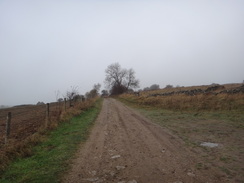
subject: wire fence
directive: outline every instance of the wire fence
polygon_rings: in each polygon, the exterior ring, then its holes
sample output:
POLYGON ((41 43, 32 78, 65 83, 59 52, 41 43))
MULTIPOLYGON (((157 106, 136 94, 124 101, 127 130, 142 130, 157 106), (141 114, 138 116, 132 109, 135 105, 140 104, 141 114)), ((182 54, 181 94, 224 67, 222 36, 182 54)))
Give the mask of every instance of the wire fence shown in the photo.
POLYGON ((49 116, 47 116, 47 104, 39 105, 25 105, 8 108, 4 109, 0 109, 0 149, 9 141, 13 142, 21 141, 25 139, 29 136, 33 134, 38 131, 41 127, 45 127, 47 120, 54 120, 60 117, 61 112, 65 110, 67 105, 66 102, 58 102, 54 103, 50 103, 49 106, 49 116), (11 112, 10 127, 10 129, 6 128, 8 127, 8 116, 9 112, 11 112), (9 136, 7 133, 9 129, 10 131, 9 136))

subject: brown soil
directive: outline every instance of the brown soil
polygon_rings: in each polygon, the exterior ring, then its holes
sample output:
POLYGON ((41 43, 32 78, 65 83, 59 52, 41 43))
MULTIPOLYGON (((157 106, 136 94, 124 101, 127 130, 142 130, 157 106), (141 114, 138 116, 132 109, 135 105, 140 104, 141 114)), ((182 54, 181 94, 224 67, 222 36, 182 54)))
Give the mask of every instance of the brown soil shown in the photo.
MULTIPOLYGON (((26 138, 32 135, 36 132, 43 126, 45 122, 46 112, 46 105, 21 105, 23 106, 18 106, 5 109, 0 109, 0 155, 4 149, 4 143, 6 127, 6 119, 8 112, 12 112, 11 125, 11 130, 9 138, 9 145, 24 141, 26 138)), ((57 114, 59 110, 59 107, 57 103, 51 103, 50 106, 50 120, 54 120, 56 119, 58 115, 57 114)))
POLYGON ((201 183, 228 182, 224 174, 214 167, 199 170, 196 166, 200 160, 201 154, 190 150, 180 138, 170 133, 169 130, 151 122, 147 119, 130 108, 119 102, 113 99, 105 99, 102 110, 97 120, 89 138, 85 144, 81 145, 76 157, 73 161, 70 170, 64 178, 63 182, 72 183, 84 182, 125 183, 190 183, 194 182, 201 183))

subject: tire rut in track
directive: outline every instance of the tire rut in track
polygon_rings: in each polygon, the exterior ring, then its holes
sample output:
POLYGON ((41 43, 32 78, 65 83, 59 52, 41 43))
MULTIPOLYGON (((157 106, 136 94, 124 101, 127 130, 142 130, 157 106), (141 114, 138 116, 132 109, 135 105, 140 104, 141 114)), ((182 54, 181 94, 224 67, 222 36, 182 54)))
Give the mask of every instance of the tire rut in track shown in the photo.
POLYGON ((210 175, 211 170, 201 171, 196 170, 197 158, 196 154, 185 148, 184 143, 178 138, 172 135, 160 126, 152 123, 147 119, 128 107, 113 99, 105 99, 103 105, 102 109, 96 121, 93 129, 88 140, 80 149, 77 153, 76 157, 73 162, 71 169, 64 178, 63 182, 72 183, 85 182, 100 182, 109 183, 115 182, 126 183, 130 182, 145 183, 158 183, 167 182, 171 183, 181 182, 185 182, 189 183, 194 182, 219 182, 215 175, 210 175))

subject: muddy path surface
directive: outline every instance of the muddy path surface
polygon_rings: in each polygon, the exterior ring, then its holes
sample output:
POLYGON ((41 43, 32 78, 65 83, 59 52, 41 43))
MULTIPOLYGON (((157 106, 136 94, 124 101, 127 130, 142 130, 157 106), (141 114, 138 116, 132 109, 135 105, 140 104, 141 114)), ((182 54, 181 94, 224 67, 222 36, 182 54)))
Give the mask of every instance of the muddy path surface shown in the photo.
POLYGON ((63 179, 63 182, 72 183, 86 182, 123 183, 187 183, 196 182, 198 183, 225 182, 223 176, 214 169, 198 170, 196 167, 199 155, 188 149, 182 140, 178 137, 172 134, 167 130, 153 123, 135 111, 121 103, 113 99, 105 99, 103 105, 102 109, 96 121, 89 138, 86 143, 82 145, 71 165, 72 167, 63 179))

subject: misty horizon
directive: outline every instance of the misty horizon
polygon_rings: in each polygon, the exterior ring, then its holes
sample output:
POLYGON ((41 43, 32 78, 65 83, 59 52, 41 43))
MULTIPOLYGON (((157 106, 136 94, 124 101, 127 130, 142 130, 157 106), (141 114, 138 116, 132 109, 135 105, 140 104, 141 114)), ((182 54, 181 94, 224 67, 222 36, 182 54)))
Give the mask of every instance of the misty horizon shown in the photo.
POLYGON ((125 69, 134 68, 136 78, 140 80, 140 90, 157 83, 162 88, 169 84, 175 86, 192 86, 234 83, 242 83, 244 79, 244 52, 244 1, 237 0, 229 1, 212 0, 200 1, 187 0, 183 1, 137 1, 75 1, 55 0, 34 2, 29 0, 19 1, 15 0, 11 1, 1 0, 0 6, 0 105, 36 104, 38 102, 54 102, 56 98, 55 92, 59 91, 61 98, 73 86, 77 86, 79 93, 83 95, 92 89, 93 85, 99 82, 102 86, 101 90, 106 89, 104 84, 105 70, 108 65, 117 62, 125 69))

